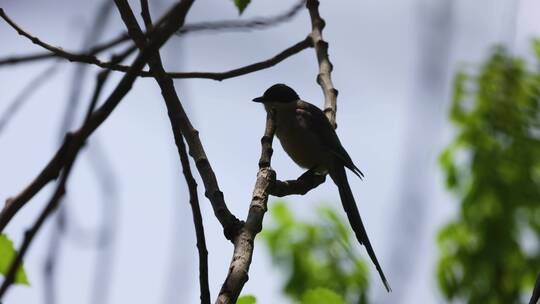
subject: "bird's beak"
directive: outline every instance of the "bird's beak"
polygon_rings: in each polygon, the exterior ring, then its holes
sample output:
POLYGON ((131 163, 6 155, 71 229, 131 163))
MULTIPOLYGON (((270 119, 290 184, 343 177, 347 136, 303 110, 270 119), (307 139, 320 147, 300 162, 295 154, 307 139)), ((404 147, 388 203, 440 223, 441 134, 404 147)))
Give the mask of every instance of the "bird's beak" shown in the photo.
POLYGON ((263 96, 255 98, 252 100, 253 102, 264 103, 265 100, 263 96))

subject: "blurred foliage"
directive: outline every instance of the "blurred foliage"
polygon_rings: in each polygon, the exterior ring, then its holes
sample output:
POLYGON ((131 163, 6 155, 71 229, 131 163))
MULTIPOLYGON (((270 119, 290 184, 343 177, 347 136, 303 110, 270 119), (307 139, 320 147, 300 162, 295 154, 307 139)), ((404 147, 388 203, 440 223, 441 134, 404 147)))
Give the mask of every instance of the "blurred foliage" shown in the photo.
POLYGON ((237 304, 256 304, 256 297, 252 295, 245 295, 240 297, 239 297, 236 303, 237 304))
POLYGON ((345 304, 345 300, 339 295, 331 290, 321 287, 317 287, 319 288, 311 289, 304 293, 301 304, 345 304))
POLYGON ((351 245, 350 228, 346 226, 347 220, 337 214, 334 210, 327 207, 319 207, 317 210, 319 217, 318 221, 313 223, 302 222, 295 218, 284 202, 275 202, 270 210, 274 225, 267 226, 262 233, 262 237, 270 251, 273 261, 287 276, 283 289, 284 293, 294 300, 304 303, 338 303, 345 302, 342 297, 349 303, 367 303, 368 273, 365 263, 351 245), (327 302, 308 301, 318 296, 322 299, 341 299, 341 302, 334 300, 327 302))
MULTIPOLYGON (((540 68, 529 69, 524 60, 511 56, 501 47, 495 49, 489 59, 474 73, 459 72, 456 77, 451 110, 451 119, 457 127, 458 132, 454 141, 442 154, 440 160, 446 175, 447 186, 457 194, 461 201, 458 217, 440 230, 438 237, 440 255, 437 272, 439 286, 448 300, 461 300, 467 303, 521 303, 525 293, 528 293, 540 268, 540 254, 538 241, 540 234, 540 68)), ((534 42, 536 60, 540 60, 540 42, 534 42)))
MULTIPOLYGON (((326 288, 318 287, 318 288, 307 290, 302 297, 302 301, 298 304, 345 304, 345 300, 339 295, 333 291, 326 288)), ((246 295, 241 297, 237 300, 236 304, 256 304, 257 301, 255 296, 251 295, 246 295)))
MULTIPOLYGON (((0 234, 0 273, 5 276, 9 270, 12 262, 16 255, 16 251, 11 240, 4 234, 0 234)), ((15 280, 14 282, 18 284, 29 285, 29 282, 25 271, 23 266, 21 265, 18 270, 15 276, 15 280)))
POLYGON ((234 0, 234 3, 237 8, 239 12, 239 14, 242 14, 243 12, 247 7, 251 1, 249 0, 234 0))

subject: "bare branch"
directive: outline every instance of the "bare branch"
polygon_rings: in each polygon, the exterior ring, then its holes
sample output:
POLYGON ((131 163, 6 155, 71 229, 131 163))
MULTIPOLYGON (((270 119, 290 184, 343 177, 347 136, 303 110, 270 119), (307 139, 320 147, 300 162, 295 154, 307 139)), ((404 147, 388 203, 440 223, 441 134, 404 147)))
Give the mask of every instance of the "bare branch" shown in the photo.
MULTIPOLYGON (((224 72, 190 72, 168 73, 168 76, 176 79, 183 78, 202 78, 220 81, 244 75, 265 69, 273 66, 307 48, 312 47, 312 42, 310 36, 279 53, 271 58, 259 62, 235 69, 224 72)), ((141 77, 147 77, 147 72, 142 72, 141 77)))
MULTIPOLYGON (((194 0, 182 0, 173 7, 164 17, 169 21, 162 27, 158 29, 153 33, 147 47, 140 52, 128 71, 101 107, 97 109, 76 133, 80 133, 82 138, 86 140, 108 117, 128 92, 137 78, 137 73, 141 71, 150 56, 165 43, 176 30, 184 23, 185 17, 194 0)), ((22 192, 15 197, 7 200, 3 210, 0 213, 0 232, 2 232, 7 224, 19 209, 23 207, 27 202, 49 182, 57 177, 60 170, 65 165, 65 159, 64 154, 67 148, 67 144, 65 141, 53 158, 39 174, 30 185, 25 188, 22 192)))
POLYGON ((43 53, 39 53, 27 55, 12 56, 1 59, 0 60, 0 65, 16 64, 20 63, 24 63, 43 60, 44 59, 52 59, 56 57, 57 56, 53 53, 49 52, 41 52, 43 53))
MULTIPOLYGON (((176 34, 182 36, 189 33, 206 32, 247 31, 265 29, 269 27, 274 26, 292 19, 300 10, 306 0, 301 0, 289 10, 281 14, 271 17, 259 17, 244 21, 232 20, 227 20, 211 22, 202 22, 184 25, 176 34)), ((56 53, 45 52, 41 53, 19 56, 8 57, 0 60, 0 65, 15 64, 54 58, 60 55, 56 53)), ((123 33, 109 41, 91 48, 87 53, 90 55, 96 55, 119 44, 130 40, 128 33, 123 33)))
MULTIPOLYGON (((312 46, 312 39, 308 37, 279 53, 273 57, 259 62, 235 69, 224 72, 174 72, 166 73, 168 77, 179 79, 192 78, 197 78, 210 79, 219 81, 251 73, 271 67, 279 63, 289 57, 296 54, 301 51, 312 46)), ((21 28, 0 9, 0 16, 7 22, 20 34, 29 39, 34 43, 52 52, 57 56, 72 62, 77 62, 91 64, 104 68, 126 73, 130 67, 128 66, 100 60, 91 53, 74 53, 63 50, 62 48, 53 46, 33 36, 21 28)), ((138 75, 142 77, 153 77, 152 71, 141 71, 138 75)), ((145 37, 144 32, 140 36, 145 37)))
POLYGON ((314 170, 308 170, 297 179, 295 180, 290 180, 282 181, 276 180, 272 186, 270 190, 270 194, 274 196, 281 197, 292 195, 303 195, 313 189, 317 187, 325 181, 326 175, 317 174, 314 170))
POLYGON ((65 141, 66 145, 65 170, 62 175, 61 179, 56 188, 51 198, 31 228, 25 232, 23 242, 17 253, 16 257, 11 264, 6 276, 0 288, 0 299, 1 299, 14 280, 17 271, 21 265, 23 258, 35 236, 49 215, 55 210, 64 194, 65 194, 65 185, 74 162, 79 151, 83 144, 84 140, 81 134, 68 134, 65 141))
POLYGON ((293 18, 299 12, 306 1, 304 0, 300 0, 287 11, 281 14, 271 17, 257 17, 250 20, 229 20, 188 24, 180 30, 177 34, 180 35, 190 32, 197 32, 201 31, 208 32, 242 31, 247 31, 265 29, 285 22, 293 18))
MULTIPOLYGON (((205 187, 206 191, 206 196, 210 201, 216 216, 224 229, 224 233, 228 240, 232 240, 239 228, 240 222, 229 210, 225 202, 223 194, 220 189, 214 172, 207 157, 199 137, 199 133, 193 126, 184 110, 176 91, 172 78, 168 77, 161 62, 159 52, 156 50, 148 61, 151 70, 159 86, 166 105, 176 145, 179 150, 181 146, 182 137, 186 137, 185 138, 189 148, 189 153, 194 160, 205 187)), ((146 43, 142 32, 126 0, 114 0, 118 8, 130 35, 139 48, 144 48, 146 43)))
MULTIPOLYGON (((23 36, 30 40, 35 44, 51 52, 56 56, 66 59, 72 62, 78 62, 92 64, 105 68, 114 70, 114 63, 102 61, 96 57, 91 53, 74 53, 66 51, 59 47, 56 47, 47 43, 32 35, 23 29, 7 16, 2 8, 0 8, 0 17, 4 19, 9 25, 17 31, 19 35, 23 36)), ((121 66, 122 71, 128 71, 130 67, 126 66, 121 66)))
MULTIPOLYGON (((197 243, 197 247, 199 258, 199 279, 201 304, 210 304, 210 293, 208 279, 208 252, 205 238, 203 221, 200 208, 197 190, 197 184, 193 176, 185 144, 182 137, 179 142, 178 150, 182 166, 185 179, 188 186, 189 196, 189 202, 191 207, 195 230, 197 243)), ((148 2, 148 0, 140 0, 142 10, 141 14, 143 18, 147 32, 152 30, 152 22, 148 2)))
POLYGON ((318 10, 319 2, 318 0, 307 0, 306 6, 309 11, 312 25, 312 29, 311 36, 316 53, 319 66, 319 73, 317 77, 317 82, 321 87, 325 96, 324 111, 329 121, 335 128, 337 127, 336 120, 337 97, 338 93, 337 89, 334 88, 331 78, 331 73, 333 69, 333 66, 329 59, 328 52, 328 43, 323 40, 322 33, 323 29, 325 26, 325 21, 321 17, 318 10))
POLYGON ((57 62, 56 62, 44 70, 40 73, 27 84, 10 104, 5 111, 0 117, 0 134, 9 122, 16 114, 19 110, 29 99, 31 95, 37 91, 39 87, 46 83, 47 81, 51 79, 54 74, 58 69, 59 66, 57 62))
POLYGON ((179 148, 179 152, 185 178, 188 186, 190 199, 189 201, 191 206, 197 241, 197 246, 199 258, 199 274, 200 294, 201 304, 210 304, 210 293, 208 279, 208 253, 206 245, 203 222, 199 202, 197 191, 197 184, 192 174, 186 149, 183 139, 179 148))
POLYGON ((249 213, 244 226, 240 230, 239 234, 234 239, 234 251, 228 274, 219 294, 216 304, 234 304, 236 301, 244 285, 248 280, 248 274, 252 259, 254 247, 254 240, 256 236, 262 229, 262 224, 264 215, 267 210, 267 204, 269 195, 269 191, 276 178, 275 172, 271 169, 272 143, 275 131, 275 115, 271 110, 267 115, 265 133, 261 140, 261 157, 259 163, 259 169, 249 209, 249 213))

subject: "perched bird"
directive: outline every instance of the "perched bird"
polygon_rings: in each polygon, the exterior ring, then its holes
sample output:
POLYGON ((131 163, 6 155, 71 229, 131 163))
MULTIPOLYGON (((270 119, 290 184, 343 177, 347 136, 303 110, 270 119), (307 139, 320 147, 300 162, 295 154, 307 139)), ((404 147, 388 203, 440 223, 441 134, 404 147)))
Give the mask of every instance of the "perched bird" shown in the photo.
POLYGON ((265 91, 263 95, 252 100, 256 102, 262 103, 267 111, 275 110, 276 126, 276 134, 286 152, 296 164, 304 168, 314 170, 318 173, 324 174, 328 173, 338 188, 342 203, 352 228, 359 242, 364 245, 382 280, 387 291, 391 290, 370 242, 363 224, 350 187, 347 178, 345 168, 349 169, 361 179, 364 175, 355 165, 341 143, 334 129, 322 111, 317 107, 300 99, 297 93, 291 88, 283 84, 275 84, 265 91))

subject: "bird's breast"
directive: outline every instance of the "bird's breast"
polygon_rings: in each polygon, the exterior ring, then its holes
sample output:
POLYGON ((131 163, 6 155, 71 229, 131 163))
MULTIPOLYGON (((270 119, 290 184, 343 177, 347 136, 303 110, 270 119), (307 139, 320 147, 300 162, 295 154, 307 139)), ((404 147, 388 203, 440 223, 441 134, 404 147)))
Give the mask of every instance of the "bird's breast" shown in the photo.
POLYGON ((276 129, 276 135, 285 151, 295 163, 304 168, 310 169, 323 165, 324 157, 324 152, 319 139, 315 134, 305 126, 300 123, 293 117, 278 117, 278 123, 276 129))

